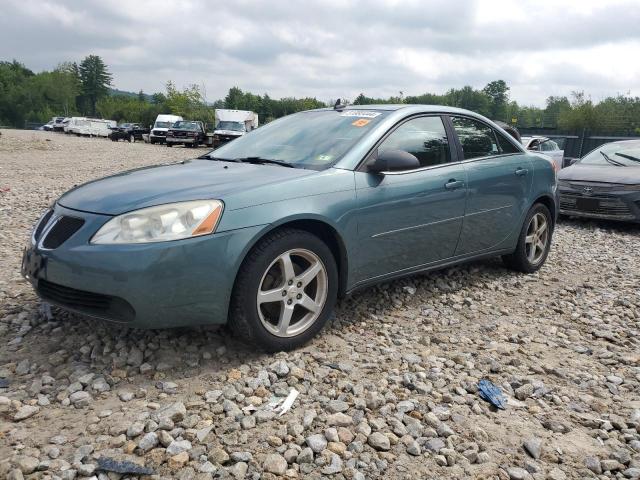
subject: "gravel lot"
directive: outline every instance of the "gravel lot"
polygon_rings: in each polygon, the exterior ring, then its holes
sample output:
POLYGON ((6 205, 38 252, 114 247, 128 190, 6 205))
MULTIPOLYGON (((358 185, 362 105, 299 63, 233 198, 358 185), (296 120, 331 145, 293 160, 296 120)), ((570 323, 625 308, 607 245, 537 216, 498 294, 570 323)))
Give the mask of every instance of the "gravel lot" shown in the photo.
POLYGON ((149 331, 130 330, 53 309, 53 318, 47 320, 33 291, 19 275, 20 252, 38 215, 57 197, 75 184, 125 169, 193 157, 193 150, 70 137, 58 134, 4 130, 0 142, 0 478, 133 478, 100 470, 98 459, 116 459, 151 468, 157 478, 349 478, 499 478, 503 479, 640 478, 640 227, 563 220, 557 229, 550 257, 539 274, 526 276, 506 271, 498 260, 485 261, 392 282, 362 292, 340 302, 335 322, 303 350, 269 356, 254 352, 216 328, 149 331), (477 382, 484 377, 499 385, 510 399, 506 410, 497 410, 478 397, 477 382), (300 392, 290 411, 279 417, 272 406, 295 388, 300 392))

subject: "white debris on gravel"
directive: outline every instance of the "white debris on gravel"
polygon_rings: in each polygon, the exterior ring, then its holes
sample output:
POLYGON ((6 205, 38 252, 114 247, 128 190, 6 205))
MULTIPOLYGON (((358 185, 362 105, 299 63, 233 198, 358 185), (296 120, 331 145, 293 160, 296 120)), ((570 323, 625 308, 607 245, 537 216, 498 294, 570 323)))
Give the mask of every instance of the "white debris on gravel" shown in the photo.
POLYGON ((150 467, 163 479, 262 478, 501 478, 640 478, 640 227, 564 219, 557 228, 549 261, 539 273, 528 276, 507 271, 498 260, 487 260, 381 285, 340 301, 334 322, 308 345, 294 352, 265 355, 239 343, 217 327, 151 331, 132 330, 52 309, 52 317, 40 314, 40 303, 19 272, 20 252, 36 219, 60 194, 77 184, 121 170, 193 157, 194 150, 80 138, 41 132, 3 131, 0 145, 0 478, 126 478, 96 470, 98 457, 127 460, 129 465, 150 467), (497 410, 478 397, 477 382, 485 377, 500 387, 510 400, 506 410, 497 410), (281 417, 267 406, 281 403, 294 390, 299 393, 292 408, 281 417))

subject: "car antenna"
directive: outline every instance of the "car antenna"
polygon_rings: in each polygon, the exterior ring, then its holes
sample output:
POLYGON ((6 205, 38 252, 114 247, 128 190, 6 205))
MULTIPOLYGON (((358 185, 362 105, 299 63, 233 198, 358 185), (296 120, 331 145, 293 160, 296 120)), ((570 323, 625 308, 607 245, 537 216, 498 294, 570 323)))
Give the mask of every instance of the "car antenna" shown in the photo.
POLYGON ((333 108, 335 109, 333 110, 342 110, 347 106, 346 103, 344 104, 341 103, 341 99, 339 98, 338 98, 335 103, 333 108))

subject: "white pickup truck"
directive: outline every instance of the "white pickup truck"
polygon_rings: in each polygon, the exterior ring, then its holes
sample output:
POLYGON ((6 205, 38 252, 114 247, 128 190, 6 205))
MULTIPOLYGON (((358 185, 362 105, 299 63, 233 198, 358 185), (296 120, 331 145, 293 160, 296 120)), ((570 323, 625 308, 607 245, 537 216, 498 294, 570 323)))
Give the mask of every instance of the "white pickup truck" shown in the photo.
POLYGON ((215 126, 213 134, 213 139, 214 145, 225 143, 241 136, 254 129, 258 128, 258 114, 254 112, 250 111, 223 109, 215 109, 215 126))
POLYGON ((184 120, 181 116, 165 114, 158 115, 152 128, 151 129, 148 139, 150 144, 159 143, 165 143, 167 131, 170 129, 175 122, 184 120))

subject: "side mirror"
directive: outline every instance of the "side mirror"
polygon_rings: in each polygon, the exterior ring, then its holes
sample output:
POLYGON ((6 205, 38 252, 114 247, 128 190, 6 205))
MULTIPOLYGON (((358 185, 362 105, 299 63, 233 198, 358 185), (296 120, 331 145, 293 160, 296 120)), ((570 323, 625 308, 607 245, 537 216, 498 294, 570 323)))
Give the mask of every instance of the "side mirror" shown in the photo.
POLYGON ((377 156, 373 162, 369 164, 368 171, 372 173, 378 173, 395 171, 410 170, 415 169, 420 167, 420 162, 413 154, 400 150, 385 150, 377 154, 377 156))

